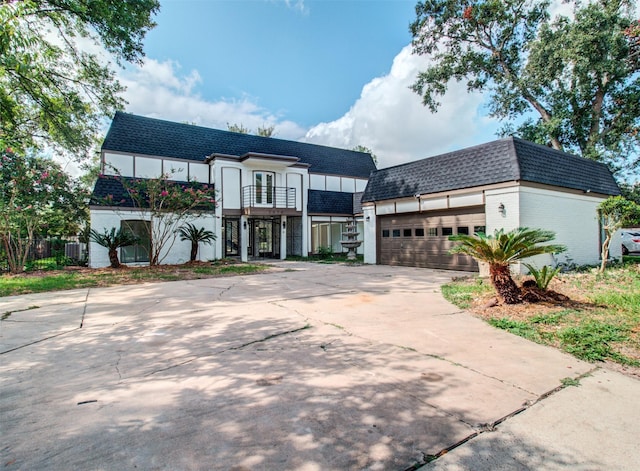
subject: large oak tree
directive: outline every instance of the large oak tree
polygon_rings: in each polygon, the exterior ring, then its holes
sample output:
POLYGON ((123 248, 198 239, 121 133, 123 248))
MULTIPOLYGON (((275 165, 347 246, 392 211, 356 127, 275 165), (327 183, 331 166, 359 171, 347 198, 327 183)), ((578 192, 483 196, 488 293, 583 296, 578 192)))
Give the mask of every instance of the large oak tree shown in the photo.
POLYGON ((412 89, 421 95, 425 105, 434 113, 440 104, 438 100, 446 91, 450 80, 466 81, 468 91, 486 91, 491 115, 503 121, 502 135, 514 135, 609 164, 614 171, 622 169, 637 169, 640 146, 640 64, 638 58, 637 22, 633 21, 633 2, 625 0, 593 0, 589 2, 574 2, 573 16, 550 18, 549 1, 517 0, 424 0, 416 5, 417 18, 412 26, 414 53, 428 55, 432 61, 430 66, 419 75, 412 89))
POLYGON ((159 10, 159 0, 0 0, 0 140, 18 150, 51 146, 82 156, 91 146, 93 138, 101 128, 101 119, 112 114, 125 105, 120 95, 123 90, 107 60, 101 54, 105 49, 120 66, 127 62, 140 63, 143 57, 143 40, 147 32, 156 25, 151 17, 159 10))

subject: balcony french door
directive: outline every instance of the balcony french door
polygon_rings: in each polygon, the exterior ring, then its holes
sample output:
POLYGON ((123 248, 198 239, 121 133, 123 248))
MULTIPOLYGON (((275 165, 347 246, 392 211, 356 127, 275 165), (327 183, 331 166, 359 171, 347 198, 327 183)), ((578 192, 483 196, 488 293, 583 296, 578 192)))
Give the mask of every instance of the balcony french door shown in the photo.
POLYGON ((255 202, 256 206, 272 206, 274 201, 274 192, 275 174, 272 172, 256 171, 254 174, 254 180, 255 202))

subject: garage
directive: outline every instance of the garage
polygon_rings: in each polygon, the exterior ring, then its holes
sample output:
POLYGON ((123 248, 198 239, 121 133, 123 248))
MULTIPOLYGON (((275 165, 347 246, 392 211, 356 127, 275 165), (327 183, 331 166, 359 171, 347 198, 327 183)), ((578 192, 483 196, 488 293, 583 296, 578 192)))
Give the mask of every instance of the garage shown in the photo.
POLYGON ((485 218, 484 207, 480 207, 451 210, 380 216, 378 230, 378 259, 381 264, 467 271, 478 271, 478 264, 473 258, 460 254, 452 255, 448 253, 454 242, 449 241, 449 236, 456 234, 471 234, 485 231, 485 218))
MULTIPOLYGON (((601 245, 598 205, 609 196, 620 194, 620 190, 606 165, 513 137, 503 139, 375 171, 371 175, 361 199, 364 224, 364 262, 370 263, 472 271, 480 270, 475 261, 466 256, 447 253, 454 244, 448 240, 450 235, 484 232, 492 236, 497 229, 507 231, 520 227, 539 228, 555 233, 555 243, 567 246, 567 251, 559 256, 541 256, 532 262, 540 267, 544 265, 555 266, 559 263, 594 264, 599 262, 601 245)), ((513 268, 521 273, 526 271, 521 265, 513 268)))

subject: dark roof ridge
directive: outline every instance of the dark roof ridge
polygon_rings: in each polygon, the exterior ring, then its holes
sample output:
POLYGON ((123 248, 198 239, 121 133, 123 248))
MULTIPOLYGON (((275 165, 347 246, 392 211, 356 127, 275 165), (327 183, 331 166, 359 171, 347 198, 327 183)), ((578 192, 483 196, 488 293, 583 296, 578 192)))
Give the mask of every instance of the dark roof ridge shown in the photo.
POLYGON ((619 194, 620 191, 609 169, 605 164, 514 137, 509 136, 500 139, 411 162, 377 170, 371 176, 365 191, 363 202, 408 197, 418 194, 430 194, 446 191, 478 187, 513 181, 536 183, 609 195, 619 194))
POLYGON ((264 141, 269 140, 273 140, 285 143, 289 142, 293 142, 304 145, 313 146, 320 148, 331 149, 338 149, 344 151, 352 152, 360 154, 371 155, 365 152, 357 151, 351 149, 347 149, 319 144, 280 138, 276 137, 270 137, 262 136, 257 134, 243 133, 210 127, 194 124, 172 121, 167 119, 150 117, 122 111, 117 111, 113 119, 115 119, 118 114, 132 116, 141 119, 152 121, 158 121, 163 122, 169 125, 180 126, 186 129, 191 128, 197 128, 205 132, 214 131, 228 134, 228 135, 242 138, 242 136, 246 136, 264 141))
POLYGON ((299 159, 299 164, 308 164, 311 173, 335 174, 359 178, 368 178, 376 167, 372 157, 369 153, 291 140, 240 133, 148 117, 117 111, 100 149, 104 152, 122 152, 128 154, 172 158, 203 163, 212 154, 240 157, 248 153, 268 154, 283 157, 294 157, 299 159))
POLYGON ((503 138, 474 145, 460 149, 433 155, 404 163, 378 169, 375 171, 394 169, 400 167, 404 167, 413 164, 418 164, 431 159, 445 158, 451 155, 458 155, 464 152, 471 152, 475 150, 492 146, 500 142, 506 142, 516 138, 510 136, 503 138))
POLYGON ((580 161, 586 161, 600 164, 607 166, 602 162, 601 162, 584 157, 571 152, 556 149, 548 145, 542 144, 537 143, 530 141, 514 136, 509 136, 509 138, 513 140, 514 143, 520 143, 527 146, 536 147, 547 152, 556 154, 566 159, 567 157, 579 160, 580 161))

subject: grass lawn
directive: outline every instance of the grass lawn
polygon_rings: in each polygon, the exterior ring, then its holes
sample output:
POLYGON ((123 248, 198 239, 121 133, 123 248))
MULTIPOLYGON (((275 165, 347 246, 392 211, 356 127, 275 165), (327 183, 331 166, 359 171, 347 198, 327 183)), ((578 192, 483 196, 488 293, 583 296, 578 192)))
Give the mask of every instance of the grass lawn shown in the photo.
POLYGON ((264 265, 256 264, 232 263, 224 261, 208 263, 201 262, 192 264, 176 265, 165 265, 154 267, 124 267, 120 269, 105 268, 101 269, 91 269, 85 268, 49 271, 30 272, 18 275, 0 275, 0 297, 20 294, 90 287, 97 287, 148 282, 171 281, 257 273, 269 269, 264 265))
MULTIPOLYGON (((631 260, 622 267, 608 268, 604 275, 598 275, 593 271, 558 275, 548 288, 568 296, 571 300, 563 302, 492 306, 495 292, 488 279, 472 278, 458 280, 442 287, 443 295, 452 303, 481 317, 494 326, 539 343, 559 348, 581 359, 593 362, 604 361, 621 365, 634 374, 640 374, 640 266, 631 260)), ((529 277, 522 277, 519 282, 529 277)))

